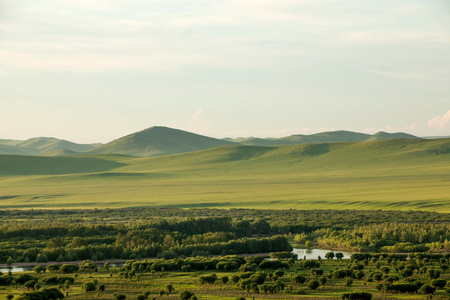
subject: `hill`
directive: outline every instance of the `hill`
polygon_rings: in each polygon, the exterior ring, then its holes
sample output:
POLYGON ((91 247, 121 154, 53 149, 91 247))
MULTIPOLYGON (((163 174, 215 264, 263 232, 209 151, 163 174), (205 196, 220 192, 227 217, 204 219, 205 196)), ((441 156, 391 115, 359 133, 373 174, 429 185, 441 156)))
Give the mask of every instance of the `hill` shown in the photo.
POLYGON ((17 140, 0 140, 0 154, 23 155, 40 155, 45 153, 52 152, 58 153, 58 151, 62 151, 61 153, 67 153, 63 151, 67 151, 74 153, 84 152, 96 148, 100 144, 79 144, 68 141, 50 137, 39 137, 33 138, 23 141, 17 140))
POLYGON ((227 145, 232 145, 236 143, 208 137, 180 130, 164 127, 152 127, 142 131, 131 134, 108 143, 89 152, 91 153, 102 154, 118 154, 135 156, 150 157, 189 152, 207 149, 227 145))
POLYGON ((0 155, 0 187, 2 191, 0 208, 78 208, 142 206, 155 207, 199 207, 299 209, 365 209, 424 210, 450 212, 450 139, 389 139, 377 141, 306 144, 268 147, 233 145, 193 152, 155 157, 139 157, 112 155, 92 155, 52 157, 18 156, 0 155))
POLYGON ((25 155, 49 155, 53 156, 64 155, 72 155, 77 153, 118 154, 146 157, 151 157, 197 151, 227 145, 276 146, 315 143, 346 142, 351 141, 370 141, 395 138, 419 138, 405 133, 392 133, 380 132, 373 135, 348 131, 341 131, 325 132, 309 135, 293 135, 276 139, 272 138, 259 138, 255 137, 230 139, 232 138, 217 139, 166 127, 152 127, 147 129, 122 137, 106 144, 79 144, 64 140, 48 137, 31 138, 25 141, 0 139, 0 154, 25 155))
POLYGON ((373 135, 348 131, 333 131, 329 132, 325 132, 308 135, 303 135, 299 134, 275 139, 271 138, 262 139, 253 137, 249 138, 227 139, 228 140, 245 145, 262 146, 268 146, 291 145, 299 144, 318 143, 343 142, 358 141, 370 141, 397 138, 409 138, 418 139, 418 137, 404 133, 393 133, 379 132, 373 135))

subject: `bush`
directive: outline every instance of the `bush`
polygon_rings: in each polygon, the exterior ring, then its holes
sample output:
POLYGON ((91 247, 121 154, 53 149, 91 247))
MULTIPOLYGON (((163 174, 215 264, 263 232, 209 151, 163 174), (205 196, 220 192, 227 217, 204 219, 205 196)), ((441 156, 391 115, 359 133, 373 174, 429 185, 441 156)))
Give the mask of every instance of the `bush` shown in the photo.
POLYGON ((96 289, 96 287, 94 283, 92 282, 86 282, 82 284, 81 288, 85 290, 87 292, 95 291, 96 289))
POLYGON ((390 284, 388 290, 402 293, 415 293, 419 290, 419 286, 417 284, 413 283, 395 283, 391 285, 390 284))
POLYGON ((432 280, 431 283, 432 286, 438 289, 443 289, 447 283, 447 281, 442 279, 434 279, 436 280, 432 280))
POLYGON ((306 277, 303 276, 299 274, 295 275, 294 274, 291 278, 291 281, 297 284, 302 284, 306 281, 306 277))
POLYGON ((434 293, 436 289, 431 286, 427 284, 424 284, 420 289, 419 291, 423 294, 425 295, 429 295, 434 293))
POLYGON ((320 285, 319 281, 315 280, 312 280, 308 282, 308 287, 313 290, 317 289, 320 285))
POLYGON ((345 293, 341 295, 341 299, 346 300, 346 299, 353 300, 370 300, 372 299, 372 295, 371 293, 361 292, 357 292, 353 293, 345 293))
POLYGON ((78 265, 72 264, 64 264, 59 268, 59 272, 66 274, 73 273, 77 272, 80 268, 78 265))
POLYGON ((186 291, 183 291, 179 293, 179 297, 183 300, 187 300, 192 299, 190 298, 194 296, 194 293, 193 293, 189 291, 185 290, 186 291))
POLYGON ((29 293, 25 293, 20 295, 17 299, 20 300, 26 300, 47 299, 63 299, 64 295, 58 289, 54 288, 49 288, 51 289, 44 289, 40 291, 29 293))
POLYGON ((125 295, 120 293, 116 293, 114 296, 116 300, 125 300, 126 298, 126 296, 125 295))
POLYGON ((204 275, 199 277, 199 280, 201 284, 214 284, 214 283, 217 279, 217 278, 216 274, 213 274, 209 275, 204 275))

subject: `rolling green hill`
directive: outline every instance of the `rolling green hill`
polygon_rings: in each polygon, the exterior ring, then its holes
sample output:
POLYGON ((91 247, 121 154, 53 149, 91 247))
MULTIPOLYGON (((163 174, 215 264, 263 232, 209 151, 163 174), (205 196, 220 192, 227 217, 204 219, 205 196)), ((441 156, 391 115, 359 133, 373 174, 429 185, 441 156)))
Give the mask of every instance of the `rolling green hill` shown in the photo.
POLYGON ((93 150, 89 153, 106 154, 120 154, 145 157, 160 156, 164 155, 189 152, 207 149, 225 145, 233 145, 235 143, 208 137, 180 130, 164 127, 152 127, 145 130, 135 133, 126 136, 113 141, 93 150))
POLYGON ((100 144, 79 144, 54 138, 42 137, 29 139, 25 141, 11 140, 0 140, 0 154, 60 156, 73 155, 87 152, 93 154, 119 154, 143 157, 151 157, 204 150, 226 145, 276 146, 315 143, 345 142, 354 141, 370 141, 394 138, 418 138, 404 133, 391 133, 380 132, 373 135, 347 131, 324 132, 310 135, 293 135, 276 139, 270 138, 241 138, 233 139, 229 138, 221 139, 216 139, 180 130, 164 127, 152 127, 145 130, 125 136, 104 145, 100 144))
POLYGON ((54 138, 46 137, 39 137, 33 138, 23 141, 17 140, 0 140, 0 154, 23 155, 40 155, 45 153, 52 152, 58 153, 59 150, 63 154, 67 154, 64 150, 69 152, 76 153, 84 152, 95 148, 101 145, 97 144, 79 144, 64 140, 54 138))
POLYGON ((308 135, 293 135, 276 139, 270 138, 263 139, 253 137, 249 138, 227 139, 228 140, 245 145, 262 146, 270 146, 289 145, 313 143, 347 142, 356 141, 371 141, 396 138, 409 138, 418 139, 418 137, 404 133, 393 133, 379 132, 373 135, 348 131, 334 131, 330 132, 325 132, 308 135))
POLYGON ((450 211, 450 139, 423 140, 419 139, 389 139, 380 141, 306 144, 268 147, 233 145, 193 152, 155 157, 138 157, 96 154, 82 156, 38 157, 0 155, 0 208, 79 208, 140 206, 163 207, 211 207, 324 209, 381 209, 450 211))

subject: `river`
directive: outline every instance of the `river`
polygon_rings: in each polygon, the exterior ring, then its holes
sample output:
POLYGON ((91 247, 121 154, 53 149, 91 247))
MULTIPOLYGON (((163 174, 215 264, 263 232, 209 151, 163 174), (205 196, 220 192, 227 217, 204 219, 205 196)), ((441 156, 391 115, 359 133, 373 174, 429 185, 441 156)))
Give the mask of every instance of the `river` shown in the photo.
MULTIPOLYGON (((356 252, 340 251, 329 250, 321 249, 304 249, 294 248, 293 253, 297 254, 299 259, 318 259, 319 255, 323 259, 325 258, 325 254, 329 252, 340 253, 344 255, 343 259, 349 259, 351 255, 356 252)), ((24 272, 33 270, 34 266, 12 266, 10 267, 0 267, 0 272, 6 273, 10 271, 13 272, 24 272)), ((120 267, 124 265, 124 263, 110 263, 110 267, 112 268, 116 267, 120 267)), ((97 265, 100 267, 103 267, 103 263, 97 265)))

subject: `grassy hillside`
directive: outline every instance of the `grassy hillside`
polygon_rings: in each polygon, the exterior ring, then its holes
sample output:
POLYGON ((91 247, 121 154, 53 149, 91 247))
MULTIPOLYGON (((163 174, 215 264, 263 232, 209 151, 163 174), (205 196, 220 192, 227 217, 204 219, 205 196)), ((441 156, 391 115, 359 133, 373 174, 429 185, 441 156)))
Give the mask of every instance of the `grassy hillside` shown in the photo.
POLYGON ((450 139, 431 140, 411 139, 390 139, 379 141, 311 144, 271 147, 245 146, 226 146, 201 151, 150 158, 110 155, 96 155, 65 157, 38 157, 0 156, 0 208, 110 207, 145 206, 208 207, 223 207, 321 209, 382 209, 450 211, 450 139))
POLYGON ((293 135, 276 139, 247 138, 240 138, 232 141, 245 145, 262 146, 296 145, 294 144, 322 143, 341 142, 364 141, 371 141, 398 138, 410 138, 417 139, 418 137, 409 134, 401 133, 393 133, 379 132, 373 135, 348 131, 335 131, 331 132, 325 132, 308 135, 293 135))
POLYGON ((72 152, 73 154, 86 151, 91 150, 101 145, 98 144, 79 144, 64 140, 54 138, 46 137, 39 137, 37 138, 32 138, 24 141, 16 140, 0 140, 0 154, 21 155, 38 155, 51 152, 54 152, 53 156, 60 151, 63 156, 68 152, 72 152))
POLYGON ((213 148, 225 145, 233 145, 233 142, 226 141, 208 137, 180 130, 164 127, 152 127, 145 130, 135 133, 129 135, 113 141, 91 151, 91 153, 108 154, 120 154, 145 157, 161 156, 164 155, 189 152, 213 148))

